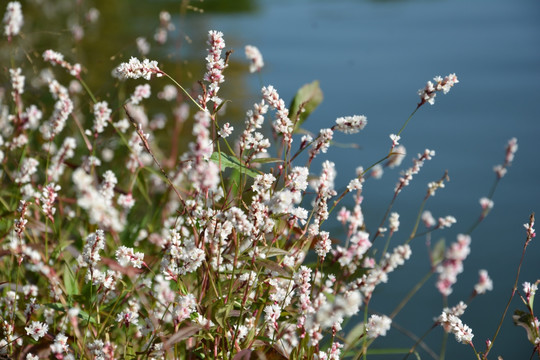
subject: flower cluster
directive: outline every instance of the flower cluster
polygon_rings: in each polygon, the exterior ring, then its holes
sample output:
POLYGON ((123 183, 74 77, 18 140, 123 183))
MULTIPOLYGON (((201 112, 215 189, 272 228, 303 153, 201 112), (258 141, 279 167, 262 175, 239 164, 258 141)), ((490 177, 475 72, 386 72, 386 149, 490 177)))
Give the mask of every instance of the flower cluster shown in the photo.
POLYGON ((217 95, 220 88, 220 84, 224 82, 224 78, 223 71, 227 65, 222 57, 222 51, 225 47, 225 42, 223 38, 223 33, 218 31, 209 31, 207 43, 210 47, 208 50, 208 54, 206 58, 206 67, 207 71, 204 76, 204 80, 208 82, 209 84, 203 95, 199 97, 199 102, 202 107, 206 109, 209 101, 214 102, 214 111, 222 103, 222 99, 217 95))
POLYGON ((418 93, 421 99, 421 100, 418 106, 421 106, 426 103, 433 105, 435 101, 436 93, 442 90, 444 94, 448 93, 455 84, 459 82, 455 74, 450 74, 442 78, 441 76, 437 76, 433 79, 435 83, 428 81, 424 89, 419 89, 418 93))
POLYGON ((115 74, 121 79, 127 79, 129 78, 134 79, 143 78, 149 81, 153 74, 157 77, 163 76, 163 72, 160 70, 156 61, 145 59, 142 62, 135 57, 131 57, 128 63, 121 63, 115 70, 115 74))
POLYGON ((457 237, 457 242, 453 243, 446 251, 444 260, 436 269, 439 274, 439 277, 436 285, 438 290, 442 295, 447 296, 452 293, 452 287, 457 281, 457 275, 463 271, 463 262, 470 253, 470 245, 471 239, 469 235, 459 234, 457 237))
POLYGON ((82 69, 80 64, 75 64, 73 65, 64 60, 64 56, 60 53, 50 49, 43 52, 43 57, 44 61, 51 63, 53 65, 58 65, 68 70, 71 75, 79 78, 82 69))
POLYGON ((459 318, 464 312, 467 307, 463 302, 461 302, 452 308, 444 308, 442 313, 436 320, 444 329, 446 332, 454 334, 456 341, 466 344, 471 343, 474 336, 470 327, 462 323, 461 319, 459 318))
POLYGON ((4 15, 3 21, 4 25, 4 34, 8 37, 8 41, 11 41, 12 37, 19 34, 21 28, 24 22, 20 2, 16 1, 12 1, 7 4, 6 11, 4 15))
POLYGON ((264 63, 262 55, 257 47, 250 45, 246 45, 245 48, 245 53, 246 57, 250 62, 249 71, 252 73, 260 71, 263 67, 264 63))

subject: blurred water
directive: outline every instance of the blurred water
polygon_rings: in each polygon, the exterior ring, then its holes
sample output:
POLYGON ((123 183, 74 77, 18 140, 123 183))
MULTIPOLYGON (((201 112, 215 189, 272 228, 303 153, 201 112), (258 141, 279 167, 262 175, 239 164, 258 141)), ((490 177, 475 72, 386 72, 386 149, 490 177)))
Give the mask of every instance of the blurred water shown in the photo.
MULTIPOLYGON (((459 221, 453 228, 436 234, 433 240, 443 237, 454 242, 457 233, 466 231, 480 213, 479 198, 487 195, 494 179, 493 166, 503 162, 506 141, 515 135, 520 143, 514 163, 494 196, 495 207, 484 222, 473 234, 472 252, 465 264, 465 270, 449 299, 450 306, 467 299, 477 279, 478 269, 487 268, 494 281, 495 290, 474 300, 462 320, 474 330, 474 341, 479 350, 484 350, 484 340, 492 337, 510 293, 525 236, 523 226, 531 211, 538 210, 540 205, 538 143, 540 132, 540 3, 531 0, 429 1, 352 1, 352 0, 259 1, 256 13, 191 16, 179 22, 180 28, 188 32, 192 23, 204 20, 210 28, 223 31, 236 58, 243 57, 243 45, 250 44, 258 46, 267 64, 262 73, 263 84, 273 84, 284 99, 290 99, 300 86, 315 79, 319 79, 326 98, 305 127, 312 131, 331 126, 336 117, 364 113, 368 118, 368 127, 360 134, 336 139, 342 142, 353 142, 361 145, 362 150, 332 148, 327 156, 335 162, 339 177, 337 186, 344 186, 354 175, 354 170, 358 165, 368 166, 385 154, 390 145, 389 134, 397 132, 418 101, 416 91, 435 75, 457 74, 460 81, 447 95, 439 95, 434 106, 425 106, 413 119, 403 134, 401 142, 407 147, 409 155, 403 164, 407 167, 411 164, 411 156, 428 148, 436 150, 436 156, 401 194, 395 209, 401 216, 402 231, 392 241, 396 245, 408 235, 429 181, 438 180, 448 168, 451 180, 426 206, 435 216, 454 215, 459 221)), ((391 274, 389 283, 376 294, 371 306, 374 311, 390 312, 413 284, 430 269, 423 239, 417 239, 413 245, 413 260, 402 270, 391 274)), ((432 318, 442 312, 442 299, 434 290, 434 277, 394 321, 419 336, 432 325, 432 318)), ((376 228, 391 198, 399 172, 389 170, 381 180, 367 182, 365 188, 365 213, 369 228, 376 228)), ((490 358, 502 355, 506 360, 529 357, 532 347, 527 341, 523 329, 514 327, 509 314, 490 358)), ((533 242, 528 249, 519 283, 540 279, 539 244, 533 242)), ((447 359, 472 358, 472 350, 449 338, 447 359)), ((392 341, 381 340, 378 345, 395 347, 410 346, 412 342, 393 329, 392 341)), ((442 339, 442 330, 438 329, 425 340, 437 353, 442 339)), ((249 80, 254 93, 260 88, 259 79, 255 75, 249 80)), ((516 298, 509 311, 521 305, 516 298)))

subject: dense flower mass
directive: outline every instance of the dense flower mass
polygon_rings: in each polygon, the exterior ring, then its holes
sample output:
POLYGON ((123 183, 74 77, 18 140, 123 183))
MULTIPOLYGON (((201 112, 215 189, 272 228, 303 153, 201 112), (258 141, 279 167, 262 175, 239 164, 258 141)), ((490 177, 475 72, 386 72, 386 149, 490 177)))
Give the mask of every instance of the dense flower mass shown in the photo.
MULTIPOLYGON (((471 236, 461 234, 445 251, 441 241, 432 249, 431 236, 456 224, 452 215, 435 218, 428 210, 418 213, 411 236, 408 210, 398 213, 393 205, 401 200, 400 194, 435 152, 428 149, 414 157, 411 167, 401 172, 386 212, 376 223, 363 198, 375 179, 401 165, 408 152, 400 143, 403 129, 390 136, 392 148, 378 157, 350 156, 351 176, 344 179, 337 162, 322 158, 335 143, 336 133, 355 134, 364 129, 368 119, 363 115, 338 117, 333 124, 313 132, 300 128, 297 113, 291 118, 285 101, 274 86, 264 86, 245 115, 243 128, 226 105, 238 106, 242 101, 221 99, 228 59, 223 32, 208 31, 203 69, 187 78, 194 86, 187 90, 159 68, 157 61, 132 57, 113 70, 112 87, 95 89, 83 77, 94 76, 92 58, 79 55, 80 40, 98 19, 99 10, 79 7, 62 38, 72 36, 77 45, 65 56, 90 60, 83 66, 67 62, 62 53, 48 48, 36 62, 33 48, 22 61, 15 50, 0 87, 0 291, 0 358, 26 359, 103 360, 142 358, 150 360, 196 358, 226 359, 277 358, 333 360, 367 356, 381 336, 389 335, 399 308, 388 316, 376 313, 378 296, 411 258, 416 237, 423 237, 429 249, 430 272, 438 275, 436 286, 445 299, 451 294, 471 248, 471 236), (149 83, 129 84, 118 80, 162 77, 171 82, 154 92, 149 83), (426 228, 416 233, 421 220, 426 228)), ((434 321, 462 343, 473 345, 473 331, 460 320, 466 305, 446 308, 434 321)), ((174 15, 162 10, 152 46, 143 36, 129 43, 146 57, 175 34, 174 15)), ((421 91, 421 104, 433 103, 436 92, 447 93, 458 80, 454 73, 444 78, 437 77, 421 91)), ((21 5, 15 1, 8 4, 3 24, 8 46, 22 25, 21 5)), ((526 325, 532 335, 540 327, 531 310, 538 282, 523 284, 523 297, 531 316, 526 325)), ((245 46, 251 72, 264 72, 262 56, 256 47, 245 46)), ((491 291, 494 285, 486 270, 481 270, 472 297, 491 291)), ((509 140, 503 165, 496 169, 498 182, 513 160, 518 140, 509 140)), ((430 182, 421 210, 429 197, 444 187, 445 178, 430 182)), ((481 200, 481 221, 493 206, 492 193, 481 200)), ((525 226, 528 244, 535 236, 533 215, 525 226)), ((305 100, 303 122, 316 101, 305 100)))

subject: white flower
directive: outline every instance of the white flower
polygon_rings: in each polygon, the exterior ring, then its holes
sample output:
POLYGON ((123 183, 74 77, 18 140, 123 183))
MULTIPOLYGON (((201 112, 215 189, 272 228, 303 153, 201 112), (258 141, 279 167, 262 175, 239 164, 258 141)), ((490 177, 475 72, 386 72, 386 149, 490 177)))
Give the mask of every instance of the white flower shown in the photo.
POLYGON ((115 254, 118 262, 121 266, 125 267, 131 264, 137 268, 141 268, 143 262, 144 254, 139 252, 134 254, 133 248, 129 248, 124 246, 120 246, 117 250, 115 254))
POLYGON ((6 12, 3 19, 3 23, 5 24, 4 33, 9 39, 13 36, 18 34, 23 24, 23 17, 21 8, 21 4, 17 1, 13 1, 8 3, 6 8, 6 12))
POLYGON ((392 321, 390 318, 384 315, 381 316, 377 315, 371 315, 368 321, 366 328, 367 335, 371 338, 375 338, 379 336, 385 336, 387 331, 390 329, 392 321))
POLYGON ((246 45, 245 48, 245 54, 247 59, 250 60, 250 65, 249 69, 251 73, 258 71, 260 71, 264 65, 262 55, 257 47, 250 45, 246 45))
POLYGON ((399 143, 398 141, 402 138, 398 135, 394 134, 390 134, 389 136, 392 141, 392 148, 393 148, 398 145, 399 145, 399 143))
POLYGON ((337 130, 345 133, 350 134, 356 133, 363 129, 367 124, 367 118, 363 115, 355 115, 353 116, 349 116, 337 118, 336 121, 335 130, 337 130))
POLYGON ((234 127, 230 126, 230 124, 229 123, 225 123, 222 128, 218 133, 222 138, 226 138, 234 131, 234 127))
POLYGON ((36 341, 40 338, 45 336, 48 330, 48 324, 36 321, 31 321, 33 322, 29 326, 25 327, 26 333, 30 336, 36 341))
POLYGON ((479 282, 475 285, 474 289, 477 294, 483 294, 487 291, 491 291, 493 288, 493 284, 492 280, 489 276, 487 270, 483 269, 479 271, 479 282))
POLYGON ((393 212, 390 214, 389 221, 389 227, 391 232, 395 232, 398 231, 400 223, 399 220, 399 214, 395 212, 393 212))
POLYGON ((94 116, 95 116, 93 130, 97 133, 102 133, 104 129, 108 124, 110 120, 110 116, 112 111, 108 108, 108 104, 105 100, 94 104, 93 108, 94 116))
POLYGON ((131 57, 128 63, 121 63, 116 69, 116 74, 122 79, 132 78, 133 79, 143 78, 149 81, 153 73, 157 77, 163 76, 162 72, 158 66, 157 61, 152 61, 144 58, 143 62, 134 57, 131 57))

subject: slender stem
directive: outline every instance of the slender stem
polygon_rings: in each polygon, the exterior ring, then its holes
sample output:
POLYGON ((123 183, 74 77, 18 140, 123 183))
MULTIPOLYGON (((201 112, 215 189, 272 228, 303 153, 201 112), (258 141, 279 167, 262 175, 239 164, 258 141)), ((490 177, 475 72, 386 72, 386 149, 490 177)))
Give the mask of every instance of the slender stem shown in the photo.
POLYGON ((179 84, 176 80, 166 73, 164 72, 160 72, 172 81, 175 85, 181 89, 196 106, 202 111, 209 111, 205 109, 204 109, 189 93, 183 86, 179 84))
MULTIPOLYGON (((491 342, 483 356, 484 359, 487 359, 487 356, 493 345, 498 335, 507 312, 510 306, 510 304, 517 290, 520 272, 523 262, 527 246, 534 236, 534 231, 528 231, 527 238, 523 248, 518 268, 517 269, 514 285, 511 294, 504 311, 499 322, 499 324, 491 341, 491 342)), ((529 230, 534 224, 535 218, 533 212, 530 216, 529 225, 529 230)))
POLYGON ((410 120, 421 106, 420 103, 410 115, 401 128, 396 135, 398 135, 399 136, 403 131, 407 125, 410 120))
POLYGON ((93 103, 97 103, 97 101, 93 93, 87 85, 85 81, 82 78, 78 77, 78 79, 79 81, 86 91, 91 98, 93 103))
POLYGON ((415 237, 421 218, 423 210, 427 201, 428 197, 425 197, 420 207, 415 224, 411 233, 405 244, 407 244, 415 237))
POLYGON ((402 309, 408 302, 420 289, 427 281, 433 274, 433 272, 431 271, 425 275, 424 276, 409 292, 396 307, 392 312, 390 315, 390 318, 394 318, 402 309))

